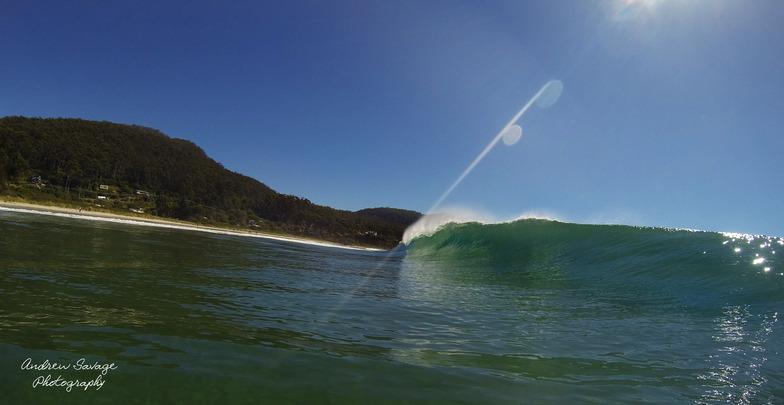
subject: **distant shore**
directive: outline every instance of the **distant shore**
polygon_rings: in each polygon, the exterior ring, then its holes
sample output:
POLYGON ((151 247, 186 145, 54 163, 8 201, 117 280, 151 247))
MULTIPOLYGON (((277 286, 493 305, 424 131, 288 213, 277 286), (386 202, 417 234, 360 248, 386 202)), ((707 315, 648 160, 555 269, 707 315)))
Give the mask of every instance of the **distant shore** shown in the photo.
POLYGON ((303 244, 340 248, 345 249, 369 251, 384 251, 383 249, 346 245, 331 242, 286 235, 279 235, 253 231, 247 231, 201 225, 185 221, 162 218, 152 218, 148 216, 132 215, 124 215, 113 213, 65 207, 35 204, 31 203, 0 200, 0 211, 31 212, 41 214, 75 218, 84 217, 83 219, 100 220, 135 225, 152 226, 205 232, 277 240, 303 244))

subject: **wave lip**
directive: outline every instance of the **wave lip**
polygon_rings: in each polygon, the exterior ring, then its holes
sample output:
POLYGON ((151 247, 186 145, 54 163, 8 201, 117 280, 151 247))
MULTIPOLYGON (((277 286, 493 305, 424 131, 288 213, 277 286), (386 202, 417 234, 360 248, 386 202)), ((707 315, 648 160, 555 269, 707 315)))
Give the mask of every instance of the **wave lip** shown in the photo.
POLYGON ((454 208, 442 213, 430 214, 423 215, 420 219, 405 230, 402 240, 402 244, 409 245, 414 239, 425 236, 426 237, 433 235, 445 226, 449 224, 477 223, 484 224, 496 222, 490 215, 467 209, 459 208, 454 208))
POLYGON ((520 215, 511 220, 500 220, 492 215, 479 211, 466 208, 455 208, 453 207, 442 213, 430 214, 424 215, 420 219, 405 230, 402 240, 403 245, 410 245, 412 241, 420 237, 428 237, 432 236, 446 226, 450 224, 458 224, 475 223, 485 225, 513 223, 522 220, 533 219, 560 222, 555 216, 549 213, 545 214, 538 212, 527 212, 520 215))

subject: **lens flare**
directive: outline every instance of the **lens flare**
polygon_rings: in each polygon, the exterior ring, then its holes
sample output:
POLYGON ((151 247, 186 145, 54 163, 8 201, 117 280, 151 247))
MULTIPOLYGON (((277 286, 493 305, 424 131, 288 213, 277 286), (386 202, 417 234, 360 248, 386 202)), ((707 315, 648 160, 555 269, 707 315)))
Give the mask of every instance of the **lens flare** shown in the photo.
POLYGON ((506 145, 511 146, 518 142, 521 137, 522 133, 522 129, 519 125, 514 125, 507 129, 504 133, 502 137, 503 141, 506 145))
POLYGON ((508 145, 512 145, 518 141, 522 133, 522 129, 515 124, 535 101, 540 108, 548 108, 554 104, 560 97, 563 90, 563 83, 559 80, 550 80, 537 92, 487 146, 426 213, 431 214, 438 207, 501 139, 508 145))
POLYGON ((548 108, 557 102, 563 90, 563 83, 559 80, 552 80, 545 85, 538 98, 537 96, 536 102, 537 106, 543 109, 548 108))

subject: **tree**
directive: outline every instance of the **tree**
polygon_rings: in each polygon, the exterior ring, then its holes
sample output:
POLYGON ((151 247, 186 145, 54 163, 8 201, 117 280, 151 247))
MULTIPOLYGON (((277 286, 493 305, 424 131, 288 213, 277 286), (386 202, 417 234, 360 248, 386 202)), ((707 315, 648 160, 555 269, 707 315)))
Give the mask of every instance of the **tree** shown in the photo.
POLYGON ((5 151, 0 149, 0 185, 4 186, 7 185, 7 172, 9 163, 9 159, 5 151))

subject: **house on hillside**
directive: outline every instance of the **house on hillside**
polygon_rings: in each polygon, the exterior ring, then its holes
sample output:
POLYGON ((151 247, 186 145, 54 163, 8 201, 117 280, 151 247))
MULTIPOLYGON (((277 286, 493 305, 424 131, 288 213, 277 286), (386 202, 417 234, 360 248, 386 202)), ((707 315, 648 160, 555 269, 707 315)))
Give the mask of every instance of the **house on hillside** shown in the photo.
POLYGON ((38 184, 42 183, 41 182, 41 176, 38 174, 33 174, 28 180, 29 183, 38 184))

